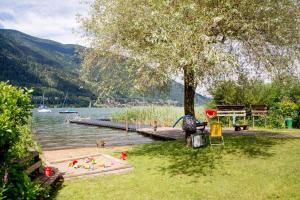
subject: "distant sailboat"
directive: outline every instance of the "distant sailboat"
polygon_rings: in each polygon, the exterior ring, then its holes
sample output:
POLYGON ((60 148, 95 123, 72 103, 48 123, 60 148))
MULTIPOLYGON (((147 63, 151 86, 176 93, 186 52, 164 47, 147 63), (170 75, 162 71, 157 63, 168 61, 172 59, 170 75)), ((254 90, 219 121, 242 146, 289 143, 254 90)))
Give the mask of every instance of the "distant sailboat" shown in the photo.
MULTIPOLYGON (((59 111, 59 113, 63 114, 78 113, 76 110, 72 109, 67 109, 63 111, 59 111)), ((68 93, 67 91, 67 93, 64 100, 62 107, 64 107, 65 104, 67 99, 68 93)))
POLYGON ((51 112, 51 109, 48 109, 46 105, 45 107, 44 101, 44 97, 45 99, 44 94, 43 92, 42 103, 42 105, 40 105, 37 111, 41 113, 47 113, 51 112))

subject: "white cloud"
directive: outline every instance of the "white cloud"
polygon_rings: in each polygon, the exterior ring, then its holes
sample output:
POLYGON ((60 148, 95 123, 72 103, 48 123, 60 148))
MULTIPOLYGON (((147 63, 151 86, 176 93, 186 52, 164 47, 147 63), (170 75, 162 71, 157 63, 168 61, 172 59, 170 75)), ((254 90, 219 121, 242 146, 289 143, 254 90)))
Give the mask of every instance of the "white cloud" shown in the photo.
POLYGON ((71 43, 84 44, 84 41, 80 37, 72 31, 75 30, 79 27, 76 20, 76 14, 86 15, 88 8, 86 4, 81 3, 81 0, 42 0, 44 1, 36 0, 25 0, 21 1, 17 0, 0 0, 0 28, 2 24, 2 26, 7 29, 15 29, 28 34, 38 37, 54 40, 63 43, 71 43))

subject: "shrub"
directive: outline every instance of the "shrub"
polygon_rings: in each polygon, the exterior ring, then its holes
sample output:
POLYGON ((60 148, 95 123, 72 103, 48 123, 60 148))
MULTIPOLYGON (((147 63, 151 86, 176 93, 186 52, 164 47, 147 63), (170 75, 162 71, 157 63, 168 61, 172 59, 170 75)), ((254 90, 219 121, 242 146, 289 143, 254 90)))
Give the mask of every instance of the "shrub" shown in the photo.
POLYGON ((24 156, 28 153, 30 149, 35 148, 35 143, 33 142, 31 133, 27 125, 31 115, 31 111, 32 107, 30 97, 32 91, 25 89, 20 89, 3 82, 0 82, 0 157, 0 198, 5 199, 36 199, 36 198, 40 191, 39 186, 30 180, 27 174, 25 174, 20 166, 14 165, 11 164, 13 159, 19 158, 24 156), (6 178, 7 172, 8 174, 8 178, 6 178))
POLYGON ((293 119, 296 119, 298 116, 298 105, 293 102, 288 100, 284 100, 286 101, 276 103, 270 108, 268 116, 268 123, 271 128, 285 128, 285 118, 289 117, 293 119))

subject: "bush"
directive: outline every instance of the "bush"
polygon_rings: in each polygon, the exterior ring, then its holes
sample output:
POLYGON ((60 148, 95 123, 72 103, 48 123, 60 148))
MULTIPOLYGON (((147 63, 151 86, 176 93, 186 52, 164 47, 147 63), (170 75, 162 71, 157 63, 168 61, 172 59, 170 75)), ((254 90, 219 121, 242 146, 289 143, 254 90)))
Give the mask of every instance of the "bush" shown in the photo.
POLYGON ((289 117, 293 119, 296 119, 298 116, 298 105, 293 102, 288 100, 284 100, 286 101, 275 103, 271 109, 269 110, 268 117, 268 123, 271 128, 285 128, 285 118, 289 117))
POLYGON ((11 164, 13 159, 20 158, 28 154, 29 150, 35 148, 35 143, 33 142, 31 133, 27 125, 31 115, 31 111, 32 107, 30 97, 31 91, 24 89, 20 89, 7 84, 7 83, 0 82, 0 157, 0 199, 35 199, 39 193, 40 190, 38 184, 31 181, 27 174, 25 174, 20 166, 14 165, 11 164))
MULTIPOLYGON (((269 109, 267 121, 270 128, 285 128, 285 117, 291 117, 294 121, 294 126, 300 128, 300 79, 297 77, 292 75, 275 77, 271 83, 266 83, 260 79, 249 79, 244 74, 240 74, 237 81, 229 80, 217 82, 209 89, 213 97, 213 103, 216 105, 232 105, 241 104, 246 106, 246 111, 250 113, 250 105, 255 104, 266 104, 269 109)), ((256 126, 264 126, 264 118, 256 118, 256 126)))

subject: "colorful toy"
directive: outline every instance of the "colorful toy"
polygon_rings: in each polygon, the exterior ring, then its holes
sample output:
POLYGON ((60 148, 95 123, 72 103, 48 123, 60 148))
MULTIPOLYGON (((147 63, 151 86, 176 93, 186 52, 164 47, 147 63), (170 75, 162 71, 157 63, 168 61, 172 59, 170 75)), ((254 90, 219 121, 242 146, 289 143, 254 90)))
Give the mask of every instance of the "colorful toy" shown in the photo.
POLYGON ((105 164, 101 163, 103 164, 98 164, 98 167, 102 167, 105 168, 105 164))
POLYGON ((103 161, 99 161, 98 167, 102 167, 105 168, 105 162, 103 161))
POLYGON ((84 162, 87 163, 91 163, 89 162, 95 163, 97 161, 93 158, 91 157, 87 157, 89 158, 86 158, 84 162))
POLYGON ((122 160, 126 160, 126 156, 127 156, 126 152, 121 152, 120 160, 121 159, 122 160))
POLYGON ((95 170, 96 169, 95 165, 91 165, 90 170, 95 170))
POLYGON ((82 166, 86 169, 90 169, 90 165, 86 163, 87 164, 85 164, 82 166))
POLYGON ((83 166, 78 163, 76 163, 73 167, 76 169, 77 169, 82 167, 83 166))
POLYGON ((68 164, 68 167, 72 167, 77 163, 79 162, 76 160, 72 160, 74 161, 70 161, 68 164))

